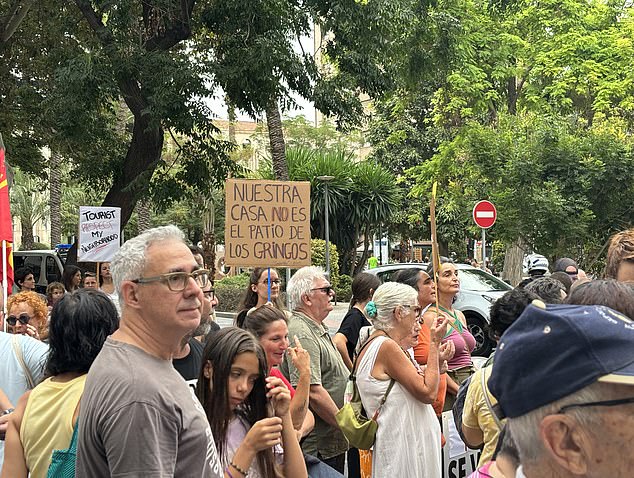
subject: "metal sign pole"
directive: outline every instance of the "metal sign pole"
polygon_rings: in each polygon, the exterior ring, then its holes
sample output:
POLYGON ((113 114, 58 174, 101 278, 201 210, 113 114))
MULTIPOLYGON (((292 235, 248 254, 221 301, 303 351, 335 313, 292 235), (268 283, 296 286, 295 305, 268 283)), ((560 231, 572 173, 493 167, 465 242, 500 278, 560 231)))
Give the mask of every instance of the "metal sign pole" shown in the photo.
POLYGON ((486 269, 485 263, 486 257, 486 229, 482 227, 482 258, 481 269, 484 270, 486 269))

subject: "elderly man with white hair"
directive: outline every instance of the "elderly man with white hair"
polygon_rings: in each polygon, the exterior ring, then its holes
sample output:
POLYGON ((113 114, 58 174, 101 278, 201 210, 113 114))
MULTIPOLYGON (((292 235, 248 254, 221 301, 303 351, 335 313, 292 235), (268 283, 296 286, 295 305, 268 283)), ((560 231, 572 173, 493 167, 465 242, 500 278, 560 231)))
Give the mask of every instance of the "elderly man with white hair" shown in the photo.
MULTIPOLYGON (((328 327, 322 323, 333 309, 331 301, 334 297, 334 291, 321 268, 311 266, 299 269, 287 284, 287 296, 292 315, 289 325, 289 337, 298 337, 302 345, 310 354, 311 373, 309 399, 310 407, 315 414, 315 425, 313 431, 302 441, 302 447, 305 452, 315 456, 343 474, 345 463, 345 453, 348 448, 348 444, 335 419, 335 414, 343 405, 344 394, 349 372, 331 339, 328 327)), ((297 386, 300 373, 287 355, 281 367, 282 372, 287 376, 293 386, 297 386)))
POLYGON ((508 417, 508 427, 519 451, 521 464, 517 471, 517 478, 606 478, 632 477, 634 470, 634 454, 631 449, 634 438, 634 322, 620 313, 603 306, 546 305, 535 300, 505 333, 499 343, 491 376, 488 382, 489 389, 498 400, 498 415, 508 417))

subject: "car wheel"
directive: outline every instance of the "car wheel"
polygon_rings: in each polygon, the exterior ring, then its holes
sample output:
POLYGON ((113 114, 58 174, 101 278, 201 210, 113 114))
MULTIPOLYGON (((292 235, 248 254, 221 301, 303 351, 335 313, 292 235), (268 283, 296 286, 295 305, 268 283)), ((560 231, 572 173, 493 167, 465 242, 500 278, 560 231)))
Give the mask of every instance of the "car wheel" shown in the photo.
POLYGON ((493 343, 488 335, 486 321, 482 318, 478 316, 466 315, 466 318, 469 330, 475 339, 476 345, 472 353, 475 356, 489 356, 493 348, 493 343))

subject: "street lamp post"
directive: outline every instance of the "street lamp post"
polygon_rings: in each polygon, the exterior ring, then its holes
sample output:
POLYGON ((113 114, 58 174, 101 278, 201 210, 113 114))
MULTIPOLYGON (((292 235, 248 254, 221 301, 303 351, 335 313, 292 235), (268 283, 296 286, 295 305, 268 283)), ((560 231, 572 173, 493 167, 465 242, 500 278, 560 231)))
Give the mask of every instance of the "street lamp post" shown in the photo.
POLYGON ((320 176, 316 177, 324 183, 325 189, 325 208, 324 212, 325 216, 325 248, 326 270, 326 276, 330 281, 330 262, 329 239, 329 182, 333 180, 334 176, 323 175, 325 176, 320 176))

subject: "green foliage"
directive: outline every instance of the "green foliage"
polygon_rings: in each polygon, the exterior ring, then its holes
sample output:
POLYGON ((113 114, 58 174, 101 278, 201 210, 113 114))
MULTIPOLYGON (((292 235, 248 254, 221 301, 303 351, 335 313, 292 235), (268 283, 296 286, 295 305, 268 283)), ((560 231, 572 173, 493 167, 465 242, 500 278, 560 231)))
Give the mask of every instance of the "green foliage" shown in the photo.
MULTIPOLYGON (((325 271, 326 270, 325 245, 325 240, 319 239, 311 239, 311 264, 320 267, 325 271)), ((330 263, 330 282, 333 287, 338 287, 340 275, 339 274, 339 254, 336 246, 332 241, 329 243, 330 263)))
POLYGON ((338 246, 340 270, 345 273, 354 272, 356 268, 363 267, 366 257, 357 262, 356 252, 358 247, 363 244, 367 253, 371 239, 381 226, 389 221, 391 216, 396 213, 399 204, 400 196, 395 177, 391 173, 375 163, 368 161, 355 162, 353 156, 343 151, 323 151, 304 148, 287 148, 287 158, 290 180, 309 181, 311 185, 311 229, 313 237, 325 237, 325 213, 326 183, 317 177, 333 175, 334 179, 328 182, 329 216, 329 237, 331 242, 338 246), (363 234, 364 241, 359 240, 363 234))
POLYGON ((352 277, 345 274, 339 275, 339 283, 336 289, 337 301, 344 302, 349 302, 352 297, 352 289, 351 291, 352 283, 352 277))
POLYGON ((519 237, 532 249, 551 257, 572 256, 584 263, 592 261, 594 252, 614 231, 634 222, 634 212, 631 207, 634 196, 634 143, 603 124, 586 130, 557 118, 533 115, 522 117, 501 115, 495 127, 471 123, 464 127, 452 142, 444 145, 432 160, 409 171, 418 183, 411 194, 427 196, 431 181, 439 181, 438 215, 439 234, 453 238, 459 233, 451 228, 462 223, 474 238, 479 232, 470 219, 473 203, 484 198, 491 200, 498 210, 498 220, 487 236, 508 244, 519 237))
POLYGON ((245 272, 234 276, 226 276, 222 279, 214 283, 215 294, 218 298, 219 302, 218 306, 218 310, 225 311, 237 311, 238 306, 243 295, 249 284, 249 273, 245 272))
POLYGON ((47 250, 51 249, 51 248, 50 244, 38 242, 34 242, 32 247, 31 250, 47 250))

